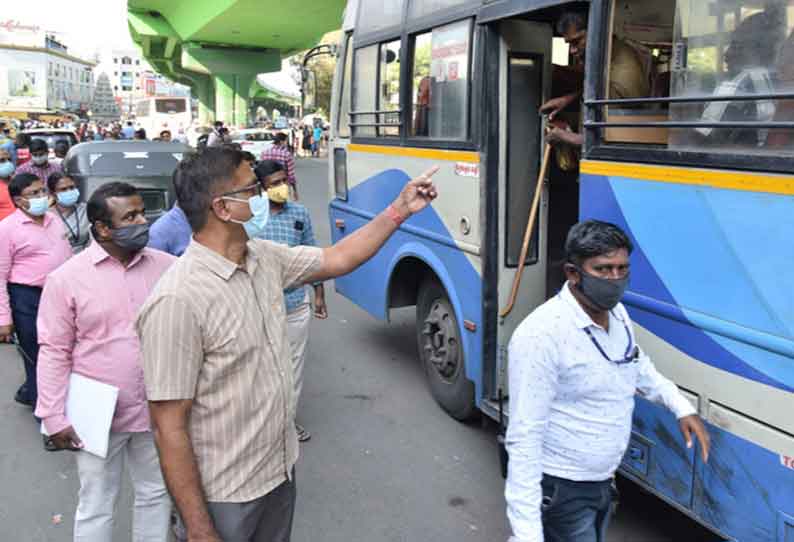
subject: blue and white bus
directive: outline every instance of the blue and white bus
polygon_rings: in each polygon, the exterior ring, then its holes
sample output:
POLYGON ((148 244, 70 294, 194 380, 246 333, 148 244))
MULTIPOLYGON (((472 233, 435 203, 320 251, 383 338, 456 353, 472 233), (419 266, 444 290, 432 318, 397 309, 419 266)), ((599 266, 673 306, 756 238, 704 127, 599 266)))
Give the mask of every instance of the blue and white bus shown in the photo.
POLYGON ((636 324, 638 337, 660 370, 680 387, 707 423, 714 441, 710 463, 703 464, 696 449, 686 449, 673 415, 637 396, 632 437, 620 472, 724 537, 747 542, 794 541, 794 174, 794 0, 653 0, 569 2, 550 0, 351 0, 346 13, 333 92, 330 154, 330 220, 334 242, 356 230, 385 208, 410 177, 437 163, 442 167, 434 178, 441 195, 432 207, 407 221, 373 260, 335 283, 338 291, 375 317, 388 321, 391 308, 415 305, 417 346, 433 396, 454 418, 465 419, 479 411, 496 418, 499 394, 508 398, 506 346, 517 323, 562 286, 563 237, 581 219, 597 218, 621 225, 634 241, 631 284, 624 300, 636 324), (537 220, 525 262, 518 261, 544 151, 544 121, 537 108, 549 98, 563 94, 578 72, 585 92, 567 113, 569 126, 585 135, 581 157, 555 154, 543 184, 537 220), (647 96, 618 99, 608 91, 616 40, 637 56, 647 96), (570 7, 588 12, 585 69, 575 65, 565 42, 555 35, 555 21, 570 7), (503 317, 516 274, 523 272, 513 309, 503 317))

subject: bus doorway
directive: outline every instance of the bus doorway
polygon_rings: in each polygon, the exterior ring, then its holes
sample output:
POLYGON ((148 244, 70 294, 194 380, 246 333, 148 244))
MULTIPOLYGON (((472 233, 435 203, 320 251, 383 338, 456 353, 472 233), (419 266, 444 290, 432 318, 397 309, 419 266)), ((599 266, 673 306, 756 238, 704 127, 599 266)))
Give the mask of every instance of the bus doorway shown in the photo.
POLYGON ((539 107, 553 95, 552 82, 553 20, 543 21, 515 18, 499 22, 498 27, 501 38, 500 65, 499 225, 498 284, 499 311, 497 332, 500 363, 498 388, 507 396, 506 349, 514 330, 529 313, 558 291, 563 283, 562 269, 564 240, 568 230, 578 219, 578 186, 575 172, 565 171, 560 165, 556 149, 549 152, 531 235, 524 261, 520 261, 525 235, 543 164, 545 151, 544 131, 546 119, 539 112, 539 107), (518 274, 522 275, 519 284, 515 286, 518 274))

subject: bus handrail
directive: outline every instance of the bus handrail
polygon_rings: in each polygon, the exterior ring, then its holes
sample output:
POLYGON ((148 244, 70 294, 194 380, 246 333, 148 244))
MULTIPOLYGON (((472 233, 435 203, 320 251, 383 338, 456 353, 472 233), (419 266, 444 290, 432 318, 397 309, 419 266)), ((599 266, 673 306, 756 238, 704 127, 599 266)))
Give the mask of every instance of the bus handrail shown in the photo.
POLYGON ((404 124, 401 122, 388 122, 386 123, 349 123, 348 125, 351 127, 398 127, 404 124))
POLYGON ((366 115, 389 114, 397 114, 402 112, 402 109, 397 109, 393 110, 383 110, 361 111, 351 111, 347 114, 352 117, 356 115, 366 115))
POLYGON ((739 128, 762 129, 794 129, 794 122, 773 121, 767 122, 739 121, 711 122, 689 121, 651 121, 647 122, 637 121, 631 122, 627 121, 623 122, 619 121, 586 121, 583 127, 592 129, 599 128, 624 127, 629 128, 739 128))
POLYGON ((788 100, 794 99, 794 93, 787 93, 771 94, 744 94, 732 96, 722 95, 700 95, 668 97, 629 98, 611 99, 589 99, 584 101, 585 106, 614 105, 636 105, 659 104, 711 102, 736 101, 788 100))

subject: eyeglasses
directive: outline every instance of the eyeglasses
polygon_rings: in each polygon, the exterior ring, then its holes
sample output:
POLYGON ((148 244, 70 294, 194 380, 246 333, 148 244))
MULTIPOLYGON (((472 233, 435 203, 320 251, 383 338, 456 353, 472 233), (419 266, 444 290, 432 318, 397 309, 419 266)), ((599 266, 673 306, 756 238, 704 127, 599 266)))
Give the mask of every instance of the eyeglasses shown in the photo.
POLYGON ((588 327, 583 329, 587 335, 588 335, 591 341, 606 360, 613 363, 621 365, 639 362, 639 349, 633 342, 632 336, 626 323, 622 322, 627 335, 629 338, 629 343, 622 359, 616 360, 611 360, 588 327))
MULTIPOLYGON (((222 198, 226 198, 234 195, 249 192, 256 191, 256 195, 262 196, 263 192, 262 185, 258 182, 240 189, 222 194, 217 197, 222 198)), ((237 198, 229 198, 234 200, 237 198)))

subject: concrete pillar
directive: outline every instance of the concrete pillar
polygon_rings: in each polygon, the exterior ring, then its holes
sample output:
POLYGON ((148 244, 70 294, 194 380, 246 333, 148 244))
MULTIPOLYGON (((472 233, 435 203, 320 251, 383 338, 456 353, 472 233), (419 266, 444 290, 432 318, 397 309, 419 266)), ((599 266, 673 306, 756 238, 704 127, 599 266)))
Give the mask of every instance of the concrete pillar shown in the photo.
POLYGON ((214 84, 215 112, 215 119, 221 121, 230 126, 234 124, 235 110, 236 76, 232 74, 213 74, 212 77, 214 84))
POLYGON ((200 125, 207 126, 212 124, 215 119, 215 106, 213 82, 207 77, 197 78, 192 86, 192 90, 198 101, 198 120, 200 125))
POLYGON ((249 118, 251 88, 257 74, 236 74, 235 117, 234 125, 244 128, 248 126, 249 118))

